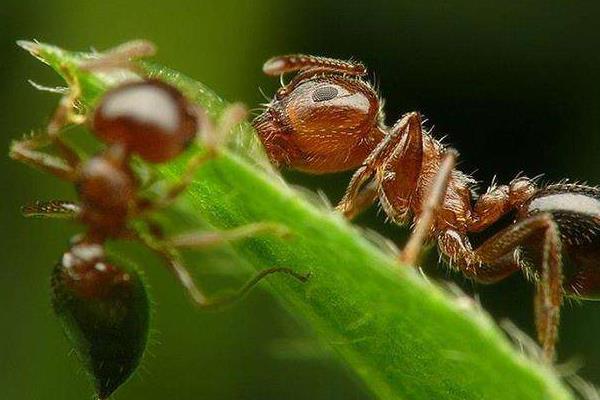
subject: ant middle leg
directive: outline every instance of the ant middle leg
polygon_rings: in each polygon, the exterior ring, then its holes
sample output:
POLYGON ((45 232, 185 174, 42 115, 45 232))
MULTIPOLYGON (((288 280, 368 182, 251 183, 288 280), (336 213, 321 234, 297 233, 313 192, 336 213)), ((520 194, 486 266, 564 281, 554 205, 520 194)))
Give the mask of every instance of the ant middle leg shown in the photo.
POLYGON ((558 328, 563 297, 562 280, 561 241, 557 225, 549 214, 537 214, 526 218, 504 229, 485 242, 475 250, 471 250, 467 238, 454 231, 448 231, 439 237, 440 250, 458 262, 458 267, 467 275, 476 280, 487 283, 499 280, 509 275, 520 267, 515 253, 519 247, 541 236, 542 243, 540 251, 541 255, 540 275, 536 285, 535 308, 537 336, 543 350, 544 358, 549 362, 553 361, 555 353, 555 347, 558 336, 558 328), (506 262, 507 257, 512 257, 514 262, 506 262))
POLYGON ((458 152, 453 149, 448 149, 445 154, 435 178, 428 189, 421 213, 410 236, 399 257, 400 261, 406 264, 414 266, 421 252, 424 243, 430 233, 435 220, 436 213, 443 202, 448 186, 452 172, 456 164, 456 160, 458 156, 458 152))
POLYGON ((150 235, 140 234, 132 234, 146 246, 162 258, 198 308, 206 309, 216 309, 230 305, 241 299, 262 280, 271 274, 280 273, 287 274, 303 283, 308 280, 310 274, 300 274, 289 268, 283 267, 268 268, 258 272, 233 294, 213 299, 209 299, 197 285, 181 259, 178 248, 189 248, 202 249, 220 244, 232 240, 239 240, 273 228, 274 224, 251 224, 218 234, 209 233, 199 234, 185 234, 163 241, 150 235))

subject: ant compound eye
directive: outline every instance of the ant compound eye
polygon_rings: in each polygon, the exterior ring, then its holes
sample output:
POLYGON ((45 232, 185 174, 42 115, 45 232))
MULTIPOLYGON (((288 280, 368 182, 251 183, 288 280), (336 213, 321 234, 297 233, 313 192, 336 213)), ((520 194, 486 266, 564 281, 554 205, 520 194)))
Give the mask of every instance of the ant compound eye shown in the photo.
POLYGON ((315 102, 319 102, 326 101, 330 100, 334 98, 338 95, 338 89, 332 86, 323 86, 325 87, 320 87, 316 89, 315 90, 312 94, 312 100, 315 102))
POLYGON ((76 246, 64 254, 61 261, 56 266, 52 275, 52 303, 55 314, 59 317, 78 357, 94 381, 98 399, 107 399, 136 370, 146 347, 149 323, 149 303, 144 284, 138 273, 131 267, 124 268, 105 261, 103 257, 96 257, 94 252, 98 246, 84 244, 76 246))
POLYGON ((123 144, 129 152, 135 153, 147 161, 156 163, 168 161, 182 152, 192 142, 198 128, 198 117, 189 103, 182 93, 174 87, 158 80, 144 80, 146 81, 126 83, 115 88, 106 93, 97 107, 94 114, 92 126, 95 135, 107 144, 123 144))

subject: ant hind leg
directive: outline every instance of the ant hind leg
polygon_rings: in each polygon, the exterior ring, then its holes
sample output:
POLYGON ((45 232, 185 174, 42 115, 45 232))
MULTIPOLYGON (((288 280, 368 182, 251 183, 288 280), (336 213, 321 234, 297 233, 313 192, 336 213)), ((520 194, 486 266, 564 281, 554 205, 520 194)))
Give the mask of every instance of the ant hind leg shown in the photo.
POLYGON ((202 309, 217 309, 231 305, 242 298, 261 281, 268 276, 275 273, 284 273, 303 283, 307 281, 310 275, 298 273, 289 268, 281 267, 268 268, 258 272, 233 294, 212 299, 208 298, 196 284, 188 270, 184 265, 178 252, 176 246, 184 248, 202 248, 215 245, 225 240, 232 240, 256 234, 260 230, 264 230, 268 228, 267 224, 246 225, 240 229, 229 231, 229 238, 226 234, 220 238, 210 237, 210 234, 192 236, 194 235, 181 236, 179 240, 162 242, 148 235, 135 235, 141 242, 162 258, 181 284, 186 290, 196 306, 202 309))
POLYGON ((543 350, 544 359, 551 363, 554 359, 563 294, 562 283, 563 279, 561 253, 561 241, 558 229, 550 214, 537 214, 523 219, 499 232, 485 242, 475 250, 466 247, 467 239, 449 231, 441 237, 440 242, 443 252, 457 258, 460 267, 466 275, 478 281, 485 282, 494 282, 510 274, 520 267, 514 251, 530 239, 537 239, 541 234, 541 259, 539 271, 540 275, 536 285, 535 305, 536 326, 538 338, 543 350), (506 263, 508 255, 512 255, 515 263, 506 263))

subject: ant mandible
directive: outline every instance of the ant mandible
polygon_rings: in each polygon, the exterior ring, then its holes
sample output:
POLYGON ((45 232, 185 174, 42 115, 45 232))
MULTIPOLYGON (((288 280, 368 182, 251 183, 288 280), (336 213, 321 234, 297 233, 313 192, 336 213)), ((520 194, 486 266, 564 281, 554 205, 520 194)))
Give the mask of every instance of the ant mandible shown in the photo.
POLYGON ((600 189, 583 185, 562 183, 541 187, 527 177, 517 177, 507 185, 493 185, 482 195, 476 196, 473 179, 454 168, 457 152, 447 148, 422 128, 421 115, 417 112, 407 113, 390 128, 385 125, 379 97, 371 85, 363 79, 367 69, 360 63, 306 55, 289 55, 272 58, 264 64, 263 71, 269 75, 282 75, 289 72, 299 72, 292 80, 281 87, 253 123, 272 162, 279 166, 319 174, 357 169, 337 210, 351 219, 378 199, 386 214, 396 223, 415 222, 415 228, 400 257, 406 263, 414 266, 424 240, 437 240, 439 249, 451 265, 478 282, 495 283, 522 269, 530 272, 536 282, 535 317, 538 339, 542 346, 544 358, 550 362, 554 360, 560 309, 564 295, 580 298, 600 298, 600 189), (474 247, 471 242, 474 232, 487 238, 481 245, 474 247), (509 225, 498 227, 505 218, 509 218, 509 225), (563 266, 562 257, 571 261, 563 266))

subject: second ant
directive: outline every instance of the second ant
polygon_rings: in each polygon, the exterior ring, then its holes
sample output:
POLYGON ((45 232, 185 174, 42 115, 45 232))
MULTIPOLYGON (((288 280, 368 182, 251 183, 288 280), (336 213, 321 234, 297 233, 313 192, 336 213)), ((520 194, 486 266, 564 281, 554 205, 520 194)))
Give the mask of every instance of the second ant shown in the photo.
POLYGON ((364 78, 367 69, 360 63, 306 55, 289 55, 272 58, 263 65, 264 73, 275 76, 297 71, 291 81, 280 88, 253 123, 273 164, 316 174, 356 170, 337 209, 351 219, 377 199, 391 220, 400 224, 414 222, 415 228, 400 257, 407 264, 414 266, 425 240, 436 240, 441 254, 445 256, 449 264, 470 278, 483 283, 497 282, 520 270, 527 270, 535 280, 536 292, 534 304, 537 334, 546 361, 553 362, 558 334, 560 309, 564 296, 586 299, 600 298, 600 189, 576 184, 557 184, 540 187, 531 178, 518 177, 506 185, 493 185, 480 195, 475 192, 474 180, 455 168, 457 152, 448 148, 423 129, 421 115, 417 112, 407 113, 390 128, 383 122, 382 103, 373 87, 364 78), (471 239, 475 233, 488 237, 480 246, 473 246, 471 239), (506 216, 513 221, 498 232, 495 225, 506 216))

